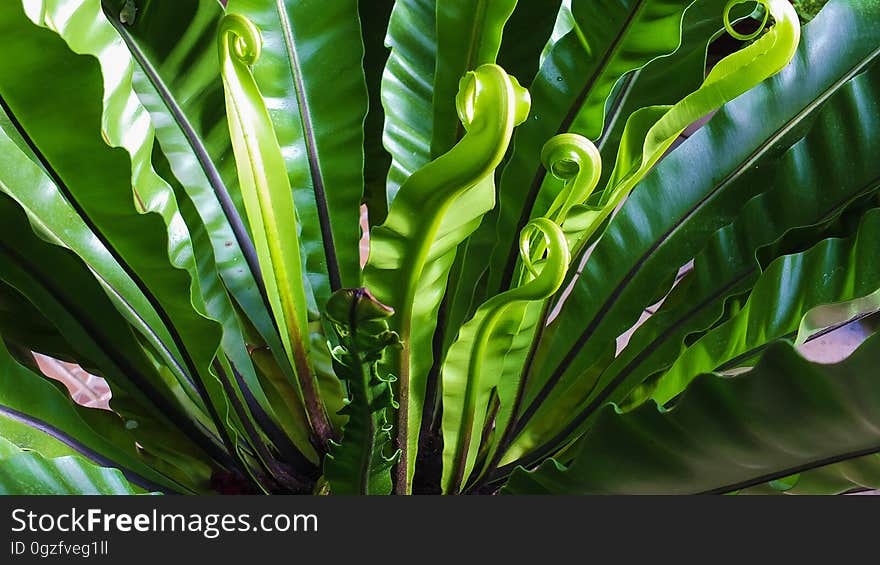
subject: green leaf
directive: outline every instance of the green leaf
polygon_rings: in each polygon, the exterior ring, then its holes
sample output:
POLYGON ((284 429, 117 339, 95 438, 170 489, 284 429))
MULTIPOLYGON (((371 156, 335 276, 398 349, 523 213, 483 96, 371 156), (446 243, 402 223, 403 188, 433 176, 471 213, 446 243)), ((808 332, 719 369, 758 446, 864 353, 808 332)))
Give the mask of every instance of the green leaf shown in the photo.
POLYGON ((0 24, 4 25, 3 48, 21 54, 0 63, 0 92, 10 115, 39 151, 41 163, 79 214, 88 221, 93 233, 155 310, 175 346, 180 364, 197 389, 229 451, 234 452, 235 429, 226 420, 226 399, 211 365, 219 347, 220 327, 205 316, 188 235, 169 186, 153 171, 150 161, 154 138, 149 117, 131 89, 132 68, 127 48, 103 18, 98 1, 79 3, 58 0, 39 5, 28 3, 27 16, 11 2, 0 8, 0 24), (30 18, 57 31, 42 30, 31 23, 30 18), (102 65, 107 69, 106 82, 101 75, 102 65), (126 62, 122 68, 114 67, 120 61, 126 62), (71 49, 88 55, 76 55, 67 48, 71 49))
POLYGON ((503 27, 517 4, 517 0, 467 0, 458 2, 441 2, 437 4, 436 24, 437 58, 433 87, 433 121, 431 151, 432 158, 442 155, 451 149, 460 138, 463 132, 461 124, 457 118, 455 103, 459 80, 468 72, 482 65, 495 63, 501 44, 503 27))
POLYGON ((880 452, 880 422, 875 406, 880 397, 880 382, 874 376, 880 350, 880 336, 872 336, 847 359, 836 365, 815 364, 803 359, 789 343, 775 343, 751 372, 732 378, 706 374, 695 381, 671 410, 663 412, 650 403, 622 416, 611 406, 605 407, 596 422, 577 447, 573 462, 565 468, 552 459, 531 473, 518 469, 505 488, 506 493, 654 493, 671 494, 732 492, 808 470, 880 452))
MULTIPOLYGON (((613 355, 614 340, 636 322, 643 309, 665 292, 678 269, 698 253, 709 235, 731 221, 750 197, 765 190, 767 184, 755 181, 747 172, 773 161, 802 135, 826 100, 880 56, 878 28, 868 24, 877 5, 869 0, 851 2, 833 2, 805 29, 800 48, 791 64, 779 74, 724 106, 704 127, 658 164, 626 201, 590 255, 587 263, 559 309, 559 314, 545 331, 535 355, 524 414, 520 419, 520 432, 553 390, 563 395, 571 385, 579 382, 610 349, 613 355), (834 41, 842 29, 851 41, 834 41)), ((586 408, 578 417, 588 416, 616 391, 617 381, 597 385, 586 408)), ((539 452, 551 447, 548 441, 539 452)))
MULTIPOLYGON (((518 287, 495 296, 483 303, 472 318, 462 327, 458 338, 452 345, 443 366, 442 378, 443 412, 442 426, 443 436, 443 469, 442 486, 444 493, 457 493, 471 474, 481 447, 481 432, 488 422, 491 394, 518 376, 506 374, 505 367, 508 355, 520 339, 519 333, 527 334, 524 340, 527 345, 537 330, 535 322, 539 318, 543 301, 557 291, 564 280, 570 258, 565 235, 557 224, 546 218, 540 218, 528 224, 521 237, 523 256, 533 270, 528 244, 537 232, 541 235, 541 252, 536 254, 541 258, 545 246, 548 254, 541 262, 540 271, 534 270, 518 287)), ((509 398, 503 398, 500 403, 506 413, 513 411, 509 398)))
POLYGON ((388 329, 387 320, 394 312, 375 300, 366 289, 343 289, 333 294, 327 306, 327 314, 334 325, 340 344, 333 351, 333 365, 337 375, 348 383, 349 403, 341 410, 348 418, 341 441, 332 444, 324 463, 324 472, 333 494, 388 495, 392 490, 391 469, 397 461, 400 451, 390 453, 392 426, 387 418, 398 405, 393 399, 390 381, 380 375, 379 363, 387 347, 400 347, 399 336, 388 329))
POLYGON ((866 490, 875 490, 880 488, 880 454, 872 454, 809 470, 788 477, 784 484, 779 485, 777 481, 741 490, 736 494, 763 494, 814 495, 835 495, 866 490))
POLYGON ((437 56, 436 21, 436 0, 396 0, 389 23, 385 43, 391 50, 382 79, 381 98, 385 113, 383 143, 392 158, 387 180, 387 200, 390 206, 405 180, 431 160, 433 81, 437 56))
POLYGON ((300 242, 308 276, 318 304, 323 305, 333 290, 357 285, 360 279, 359 248, 359 209, 364 187, 363 127, 368 105, 367 89, 361 64, 364 54, 359 22, 357 0, 339 0, 329 3, 318 0, 230 0, 227 13, 243 15, 256 25, 262 37, 261 55, 253 64, 253 75, 266 106, 284 157, 300 223, 300 242))
POLYGON ((547 43, 553 31, 562 0, 518 0, 513 13, 507 22, 496 62, 510 74, 517 77, 523 86, 529 87, 539 70, 541 61, 539 55, 540 51, 547 43))
MULTIPOLYGON (((824 237, 822 230, 856 199, 880 189, 880 165, 874 157, 873 131, 880 126, 880 106, 875 101, 880 89, 880 68, 874 67, 846 84, 824 107, 806 136, 770 166, 750 172, 745 182, 766 182, 770 189, 747 203, 735 221, 712 236, 706 248, 695 258, 694 269, 670 294, 659 309, 632 337, 626 349, 608 369, 608 378, 624 374, 629 383, 635 384, 675 363, 688 363, 678 358, 685 346, 721 318, 726 299, 752 287, 765 264, 794 244, 785 242, 783 237, 798 226, 809 226, 799 234, 795 233, 797 246, 813 244, 816 230, 824 237), (797 200, 800 206, 790 206, 797 200)), ((763 305, 767 316, 774 316, 765 326, 752 321, 748 333, 759 331, 765 334, 761 340, 747 339, 745 335, 726 335, 746 352, 773 337, 796 333, 801 320, 816 302, 831 302, 859 296, 866 289, 801 288, 804 303, 774 302, 772 308, 763 305)), ((657 384, 649 382, 631 393, 628 404, 641 402, 657 384)), ((786 284, 797 285, 815 279, 815 272, 799 279, 797 270, 786 274, 786 284)), ((721 363, 698 370, 690 375, 720 367, 721 363)), ((665 389, 675 395, 668 386, 674 380, 671 376, 665 389)), ((829 282, 835 275, 829 272, 829 282)))
POLYGON ((130 495, 136 492, 133 487, 117 469, 99 467, 72 456, 48 459, 35 452, 23 452, 15 456, 0 458, 0 495, 130 495))
MULTIPOLYGON (((772 340, 796 333, 803 317, 813 308, 820 305, 847 301, 875 294, 872 300, 875 310, 880 304, 880 276, 875 259, 879 251, 876 245, 880 236, 880 227, 869 223, 863 226, 859 233, 859 241, 852 245, 843 245, 840 240, 827 240, 804 253, 781 257, 772 263, 757 282, 744 306, 732 317, 689 346, 653 387, 652 398, 660 404, 666 403, 686 387, 694 375, 714 370, 752 352, 772 340)), ((864 222, 877 221, 877 214, 868 213, 864 222)), ((880 186, 880 174, 876 180, 880 186)))
POLYGON ((462 79, 458 99, 459 115, 467 132, 461 141, 449 152, 422 168, 407 179, 391 207, 387 221, 372 231, 370 257, 364 271, 365 286, 382 302, 396 311, 389 324, 400 336, 404 345, 391 363, 391 372, 398 378, 401 403, 397 422, 398 444, 403 453, 396 486, 397 492, 410 492, 428 372, 432 364, 432 339, 436 324, 436 314, 445 291, 448 273, 454 259, 457 246, 475 230, 485 213, 494 206, 494 171, 504 156, 515 126, 525 120, 529 109, 528 92, 498 66, 484 65, 462 79))
POLYGON ((0 386, 0 435, 21 447, 35 450, 48 457, 77 455, 105 467, 117 467, 123 470, 131 481, 150 490, 169 490, 173 492, 204 492, 211 469, 194 457, 186 458, 175 455, 176 461, 154 465, 142 457, 135 444, 135 438, 120 417, 109 411, 84 408, 75 404, 64 389, 55 386, 46 379, 17 363, 0 343, 0 372, 3 386, 0 386))
POLYGON ((385 39, 394 0, 357 0, 364 46, 364 58, 363 65, 369 97, 369 107, 364 126, 364 193, 364 201, 368 210, 369 226, 381 224, 387 215, 388 205, 386 185, 391 158, 382 143, 382 139, 385 120, 381 96, 382 75, 389 56, 389 49, 385 47, 385 39))
POLYGON ((300 256, 299 227, 286 167, 270 117, 249 67, 260 57, 262 41, 259 29, 245 17, 228 13, 221 22, 219 33, 219 45, 231 137, 233 142, 240 183, 248 218, 252 229, 273 313, 289 360, 294 369, 312 427, 319 445, 325 445, 334 434, 319 396, 316 382, 308 361, 309 335, 306 292, 300 256))

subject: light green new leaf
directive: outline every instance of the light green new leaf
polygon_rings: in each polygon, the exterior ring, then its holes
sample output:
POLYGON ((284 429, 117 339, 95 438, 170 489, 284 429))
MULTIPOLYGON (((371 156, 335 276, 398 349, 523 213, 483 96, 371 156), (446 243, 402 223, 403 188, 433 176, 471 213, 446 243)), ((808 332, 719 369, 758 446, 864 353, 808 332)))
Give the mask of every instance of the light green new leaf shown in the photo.
MULTIPOLYGON (((442 380, 443 413, 442 426, 444 443, 442 488, 445 493, 457 493, 473 471, 481 444, 481 432, 488 423, 490 397, 503 378, 517 376, 505 374, 504 367, 507 356, 525 325, 525 332, 532 337, 537 329, 533 321, 537 317, 533 303, 542 301, 556 292, 564 280, 570 257, 565 235, 557 224, 546 218, 539 218, 528 224, 521 237, 521 254, 531 273, 520 286, 495 296, 480 306, 473 318, 462 327, 458 338, 451 346, 443 367, 442 380), (542 237, 537 241, 548 253, 539 266, 532 264, 531 256, 544 257, 543 248, 536 253, 529 246, 536 232, 542 237)), ((509 412, 513 409, 504 398, 504 410, 509 412)))
POLYGON ((485 65, 462 78, 457 101, 458 112, 467 132, 452 150, 417 171, 405 182, 390 209, 387 221, 372 231, 370 256, 364 272, 365 285, 380 302, 395 310, 389 324, 401 337, 403 346, 390 364, 392 374, 399 379, 398 446, 403 452, 396 485, 397 492, 410 492, 428 374, 433 360, 431 343, 436 325, 436 315, 446 287, 447 278, 458 245, 476 229, 485 213, 495 204, 494 171, 504 156, 515 126, 525 120, 529 109, 528 92, 498 66, 485 65))
POLYGON ((242 15, 255 24, 262 37, 262 51, 252 66, 253 75, 267 109, 285 161, 300 224, 300 241, 307 274, 319 308, 324 306, 331 292, 340 288, 357 286, 360 278, 359 249, 359 210, 364 184, 363 124, 367 113, 368 99, 362 63, 364 51, 359 22, 357 0, 335 0, 329 3, 321 0, 229 0, 226 13, 242 15))
POLYGON ((274 315, 288 359, 294 368, 312 428, 320 445, 325 445, 332 436, 333 432, 318 393, 317 384, 308 361, 309 337, 306 290, 303 276, 298 233, 299 227, 286 167, 270 117, 250 69, 261 53, 262 39, 259 29, 249 20, 239 15, 231 14, 224 17, 219 32, 219 48, 230 129, 239 175, 239 182, 263 272, 263 277, 274 315))

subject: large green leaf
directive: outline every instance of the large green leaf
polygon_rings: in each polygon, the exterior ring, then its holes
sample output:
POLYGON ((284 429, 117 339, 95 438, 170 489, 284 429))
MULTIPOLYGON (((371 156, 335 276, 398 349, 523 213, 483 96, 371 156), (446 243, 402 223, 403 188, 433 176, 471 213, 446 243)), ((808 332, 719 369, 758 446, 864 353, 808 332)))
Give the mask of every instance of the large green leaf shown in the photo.
POLYGON ((112 412, 86 408, 76 405, 62 387, 53 385, 44 377, 17 363, 0 343, 0 366, 2 377, 0 389, 0 435, 21 447, 35 450, 47 457, 78 455, 102 466, 109 466, 121 468, 132 481, 146 488, 184 492, 205 492, 211 468, 195 456, 183 454, 174 462, 157 461, 152 465, 136 447, 136 439, 122 418, 112 412))
MULTIPOLYGON (((750 174, 754 181, 769 179, 770 190, 752 199, 743 209, 736 221, 713 235, 707 247, 694 259, 694 271, 675 288, 655 315, 633 335, 627 348, 608 369, 609 376, 626 373, 628 382, 635 384, 675 362, 679 364, 688 362, 677 358, 683 349, 685 339, 712 326, 722 315, 725 298, 739 293, 753 285, 764 264, 794 243, 801 245, 810 244, 810 234, 837 217, 852 200, 880 189, 880 165, 874 157, 873 133, 880 124, 880 107, 875 100, 880 88, 880 67, 875 66, 850 82, 829 101, 806 136, 775 163, 750 174), (797 226, 813 226, 793 242, 766 247, 797 226), (801 202, 799 206, 790 206, 793 201, 801 202), (760 249, 761 261, 754 256, 760 249), (813 155, 825 155, 821 160, 813 155)), ((773 337, 796 333, 801 319, 815 304, 847 300, 860 296, 865 289, 823 287, 816 289, 799 288, 801 304, 783 300, 764 310, 769 318, 764 325, 754 321, 744 330, 749 333, 760 332, 764 335, 759 339, 727 333, 732 347, 750 349, 773 337)), ((812 279, 799 278, 798 270, 786 271, 786 285, 805 284, 812 279)), ((652 387, 632 392, 630 402, 638 402, 652 387)), ((720 363, 691 372, 691 376, 720 367, 720 363)))
POLYGON ((444 294, 448 276, 458 245, 472 233, 495 203, 494 172, 506 152, 514 127, 525 120, 529 109, 528 92, 496 65, 485 65, 463 78, 457 101, 459 114, 467 133, 452 150, 420 169, 406 180, 390 209, 387 221, 372 231, 370 256, 364 272, 365 285, 380 302, 394 309, 395 314, 390 321, 391 328, 398 332, 404 344, 391 363, 391 372, 399 379, 398 446, 403 451, 396 484, 397 492, 409 493, 414 469, 428 373, 432 365, 432 340, 436 324, 436 315, 444 294))
MULTIPOLYGON (((569 386, 582 381, 580 377, 614 346, 614 340, 636 321, 643 308, 662 296, 678 269, 697 253, 708 235, 731 221, 751 196, 764 190, 766 184, 754 182, 747 172, 771 161, 800 137, 825 102, 851 79, 870 65, 880 55, 878 29, 868 23, 876 13, 876 2, 864 0, 853 2, 832 2, 805 30, 800 49, 791 64, 775 77, 725 106, 708 124, 669 155, 650 173, 623 206, 600 241, 561 306, 561 312, 544 333, 530 376, 524 421, 533 415, 552 390, 567 391, 569 386), (834 41, 843 28, 851 41, 834 41)), ((602 382, 589 397, 593 399, 579 417, 590 414, 615 392, 618 381, 602 382)))
POLYGON ((226 11, 246 16, 259 28, 262 39, 261 55, 253 64, 253 74, 269 112, 286 164, 300 222, 300 238, 307 272, 319 306, 323 306, 333 289, 357 286, 359 280, 359 208, 363 193, 363 126, 368 104, 366 84, 361 64, 364 53, 360 30, 357 0, 339 0, 329 3, 319 0, 230 0, 226 11))
POLYGON ((845 361, 835 365, 815 364, 803 359, 789 343, 777 343, 767 351, 753 371, 731 379, 707 374, 696 380, 670 411, 662 411, 650 403, 622 416, 608 405, 579 445, 573 462, 565 467, 551 460, 534 472, 517 471, 504 490, 510 493, 657 493, 670 494, 731 492, 808 470, 880 452, 880 414, 875 408, 880 397, 880 382, 875 377, 880 347, 880 336, 871 337, 845 361))
POLYGON ((41 162, 79 214, 86 217, 94 234, 145 296, 174 342, 180 362, 205 403, 216 428, 230 452, 235 452, 235 431, 226 418, 226 400, 211 366, 219 345, 221 327, 206 317, 187 233, 170 188, 152 169, 153 134, 150 119, 131 89, 132 68, 127 48, 103 18, 98 2, 75 3, 55 1, 41 4, 27 3, 27 15, 13 3, 4 4, 0 17, 4 29, 3 48, 21 55, 4 59, 0 69, 0 91, 9 112, 39 152, 41 162), (30 19, 55 31, 43 30, 32 24, 30 19), (119 61, 130 63, 116 68, 119 61))
MULTIPOLYGON (((207 458, 198 446, 203 445, 211 453, 211 438, 202 432, 211 422, 200 417, 198 408, 192 405, 174 379, 165 379, 150 363, 124 320, 117 312, 87 268, 68 251, 41 241, 33 234, 23 214, 9 197, 0 195, 0 250, 0 277, 17 296, 9 296, 13 300, 27 303, 38 312, 38 316, 46 318, 73 349, 76 361, 107 379, 113 392, 111 404, 114 410, 130 422, 134 433, 130 441, 139 440, 146 452, 185 465, 189 459, 198 467, 206 468, 207 458)), ((34 343, 18 341, 18 345, 36 350, 34 343)))
MULTIPOLYGON (((210 428, 211 421, 201 413, 204 409, 186 372, 179 364, 177 350, 161 319, 127 273, 80 218, 39 166, 33 163, 0 131, 0 190, 16 200, 43 238, 72 250, 88 265, 88 270, 77 266, 62 252, 28 234, 31 228, 8 211, 4 234, 10 250, 20 250, 17 254, 6 254, 18 277, 27 276, 32 282, 20 279, 19 287, 34 296, 39 292, 41 297, 35 304, 41 308, 54 307, 56 313, 50 316, 57 323, 63 315, 75 332, 67 337, 69 342, 78 343, 75 358, 82 362, 87 352, 81 339, 87 343, 109 337, 109 351, 117 355, 118 363, 102 364, 111 380, 117 375, 131 380, 137 390, 161 404, 167 395, 176 398, 179 407, 190 407, 183 420, 177 419, 177 426, 197 441, 205 439, 202 431, 210 428), (137 381, 139 375, 151 375, 154 369, 143 365, 138 354, 138 345, 118 323, 103 301, 100 288, 89 294, 95 283, 100 284, 128 323, 138 332, 142 344, 162 366, 157 368, 162 380, 137 381), (72 306, 87 302, 88 307, 79 312, 71 312, 72 306), (95 319, 100 320, 96 328, 84 329, 95 319), (40 261, 38 257, 51 257, 50 262, 40 261)), ((166 407, 162 410, 171 418, 182 416, 179 408, 166 407)))
POLYGON ((136 490, 117 469, 99 467, 73 455, 49 459, 36 452, 22 451, 0 436, 0 495, 31 495, 35 494, 76 495, 125 495, 134 494, 136 490))
MULTIPOLYGON (((773 339, 796 333, 803 317, 814 307, 824 304, 847 301, 867 296, 880 290, 880 274, 877 270, 876 257, 880 249, 874 248, 880 232, 874 233, 869 230, 861 244, 848 248, 831 239, 805 253, 782 257, 771 264, 756 284, 744 306, 732 317, 689 346, 653 387, 652 397, 660 404, 664 404, 684 389, 693 376, 713 370, 750 353, 773 339)), ((880 185, 880 174, 875 180, 880 185)), ((880 305, 875 296, 874 303, 880 305)), ((866 221, 874 216, 866 216, 866 221)))
POLYGON ((386 45, 391 48, 381 85, 381 99, 385 114, 383 142, 392 159, 387 180, 387 199, 390 205, 404 181, 417 170, 431 160, 433 81, 437 56, 436 23, 436 0, 396 0, 388 26, 386 45))

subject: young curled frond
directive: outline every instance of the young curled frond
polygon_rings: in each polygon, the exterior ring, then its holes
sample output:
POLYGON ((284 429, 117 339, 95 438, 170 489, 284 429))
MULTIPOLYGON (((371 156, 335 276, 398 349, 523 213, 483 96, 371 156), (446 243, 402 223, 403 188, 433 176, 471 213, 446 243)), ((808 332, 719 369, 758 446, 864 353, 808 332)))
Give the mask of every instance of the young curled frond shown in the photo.
POLYGON ((589 139, 575 133, 563 133, 555 136, 544 144, 541 156, 544 167, 556 178, 564 182, 563 188, 556 197, 545 215, 561 227, 574 206, 585 203, 596 187, 601 177, 601 156, 599 150, 589 139))
POLYGON ((266 105, 249 66, 259 59, 262 47, 262 37, 258 28, 247 18, 236 14, 226 14, 219 24, 218 45, 229 127, 243 202, 252 233, 272 313, 281 336, 285 354, 296 375, 295 385, 301 391, 316 445, 324 448, 334 433, 319 395, 317 384, 309 362, 309 342, 307 298, 302 269, 298 222, 286 165, 266 105))
POLYGON ((218 32, 221 62, 231 56, 236 58, 239 62, 249 66, 254 64, 259 58, 262 48, 262 36, 259 30, 249 19, 237 14, 228 14, 221 20, 218 32))
POLYGON ((392 488, 391 469, 398 459, 399 451, 391 452, 391 426, 388 415, 399 406, 393 397, 391 385, 396 378, 380 373, 378 365, 386 349, 398 346, 400 337, 388 328, 388 319, 395 311, 378 301, 364 288, 338 290, 331 295, 326 308, 326 313, 341 343, 333 349, 333 365, 337 376, 348 383, 349 401, 340 413, 349 416, 340 442, 331 441, 330 450, 324 462, 324 470, 333 494, 389 494, 392 488))
POLYGON ((473 470, 480 450, 481 431, 487 423, 487 415, 494 391, 503 377, 505 361, 515 339, 525 332, 531 337, 535 324, 524 324, 530 305, 541 302, 555 293, 563 283, 570 261, 570 254, 565 235, 559 226, 549 218, 538 218, 526 225, 520 236, 520 252, 525 271, 521 285, 489 299, 478 309, 473 318, 462 327, 458 340, 451 346, 443 370, 443 436, 444 442, 442 488, 447 493, 458 493, 473 470))
POLYGON ((364 284, 381 301, 397 311, 389 322, 405 344, 389 363, 397 377, 401 407, 397 417, 398 446, 403 450, 395 486, 396 493, 410 493, 429 372, 433 364, 433 341, 437 315, 458 246, 470 236, 495 204, 494 173, 507 151, 515 127, 525 120, 530 108, 530 95, 514 78, 497 65, 485 64, 466 74, 460 82, 456 109, 467 133, 452 149, 413 173, 402 185, 390 208, 386 221, 372 231, 369 259, 364 269, 364 284))

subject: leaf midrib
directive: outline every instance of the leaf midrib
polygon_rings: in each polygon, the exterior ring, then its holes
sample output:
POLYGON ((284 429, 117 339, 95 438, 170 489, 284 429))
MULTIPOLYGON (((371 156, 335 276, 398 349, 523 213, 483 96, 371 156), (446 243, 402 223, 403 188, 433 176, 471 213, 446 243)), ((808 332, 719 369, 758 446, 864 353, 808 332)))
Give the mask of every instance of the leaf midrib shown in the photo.
POLYGON ((303 128, 303 139, 305 143, 316 206, 331 292, 342 288, 341 278, 327 199, 325 182, 320 166, 316 135, 314 129, 300 61, 293 30, 293 26, 283 0, 276 0, 275 4, 283 35, 296 97, 298 111, 303 128))
MULTIPOLYGON (((109 468, 118 469, 128 481, 148 491, 159 491, 169 493, 169 488, 157 484, 101 454, 87 446, 75 438, 49 423, 24 413, 4 404, 0 403, 0 416, 4 416, 16 422, 46 434, 65 445, 99 466, 109 468)), ((181 488, 185 488, 178 484, 181 488)))

